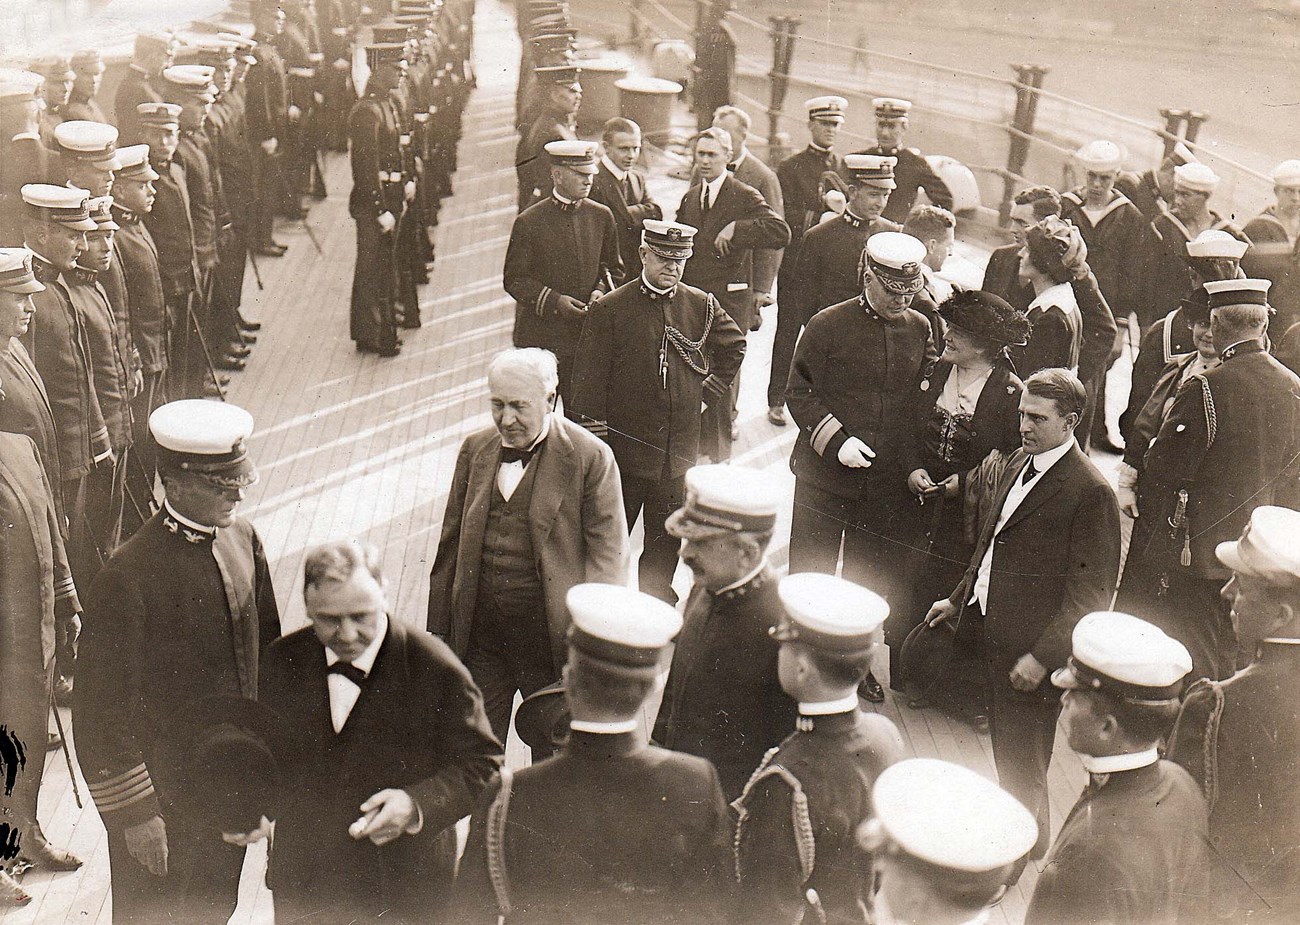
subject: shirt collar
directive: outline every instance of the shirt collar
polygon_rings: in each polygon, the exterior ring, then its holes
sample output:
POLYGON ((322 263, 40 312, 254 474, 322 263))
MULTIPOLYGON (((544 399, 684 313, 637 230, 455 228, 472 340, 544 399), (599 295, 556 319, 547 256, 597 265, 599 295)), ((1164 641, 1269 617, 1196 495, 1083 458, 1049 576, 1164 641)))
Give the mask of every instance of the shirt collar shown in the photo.
POLYGON ((1073 435, 1065 443, 1053 449, 1036 454, 1032 454, 1035 469, 1039 475, 1043 474, 1067 454, 1078 443, 1073 435))
POLYGON ((628 172, 620 169, 609 159, 607 155, 602 155, 600 161, 614 177, 621 182, 626 178, 628 172))
POLYGON ((568 198, 559 193, 558 190, 552 189, 552 195, 556 201, 563 206, 572 207, 576 205, 577 201, 568 198))
POLYGON ((638 727, 638 721, 634 718, 625 721, 613 722, 594 722, 575 720, 570 720, 570 729, 577 732, 583 732, 591 734, 608 735, 624 734, 635 732, 638 727))
POLYGON ((822 147, 810 141, 808 145, 808 150, 815 152, 824 156, 830 154, 832 149, 828 148, 822 147))
POLYGON ((707 182, 703 182, 703 186, 709 189, 710 193, 709 197, 711 206, 716 205, 718 196, 721 188, 727 177, 727 172, 724 170, 715 180, 707 182))
MULTIPOLYGON (((358 669, 368 675, 371 673, 379 650, 387 633, 389 618, 386 612, 381 612, 375 636, 369 646, 356 658, 352 660, 351 664, 358 669)), ((326 646, 325 653, 327 665, 334 665, 342 659, 326 646)))
POLYGON ((655 295, 662 297, 670 297, 675 291, 676 287, 666 290, 660 288, 649 282, 643 271, 641 278, 641 283, 644 288, 655 295))
POLYGON ((1052 285, 1035 296, 1027 311, 1032 311, 1036 308, 1046 309, 1055 305, 1060 305, 1068 312, 1068 307, 1076 304, 1072 289, 1068 283, 1061 283, 1052 285))
POLYGON ((1263 348, 1258 338, 1248 338, 1230 345, 1220 352, 1220 356, 1222 360, 1228 360, 1240 353, 1247 352, 1260 352, 1263 348))
POLYGON ((164 507, 168 515, 179 525, 189 530, 209 536, 215 536, 218 531, 217 527, 201 524, 177 512, 168 499, 164 499, 164 507))
POLYGON ((728 165, 729 169, 733 171, 739 168, 744 162, 749 155, 747 148, 742 148, 742 149, 738 157, 728 165))
POLYGON ((852 694, 834 700, 821 702, 799 702, 798 709, 801 716, 824 716, 852 712, 858 708, 858 697, 856 691, 852 694))
POLYGON ((1139 769, 1155 764, 1159 758, 1158 749, 1154 746, 1148 749, 1135 753, 1106 756, 1095 756, 1080 754, 1080 760, 1085 770, 1092 774, 1110 774, 1139 769))
POLYGON ((35 132, 23 131, 12 136, 12 141, 27 140, 39 140, 39 133, 35 132))
POLYGON ((762 573, 768 564, 765 557, 756 567, 740 579, 713 592, 714 596, 718 596, 742 587, 750 583, 762 573))
POLYGON ((529 451, 536 449, 549 433, 552 415, 548 412, 544 417, 541 429, 538 435, 526 449, 529 451))

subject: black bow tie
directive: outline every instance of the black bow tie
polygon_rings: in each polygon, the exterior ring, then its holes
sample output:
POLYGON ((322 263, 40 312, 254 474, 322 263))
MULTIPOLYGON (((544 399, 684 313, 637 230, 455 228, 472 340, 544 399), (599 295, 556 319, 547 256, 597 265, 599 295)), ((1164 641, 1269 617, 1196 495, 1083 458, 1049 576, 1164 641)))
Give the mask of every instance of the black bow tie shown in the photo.
POLYGON ((360 687, 364 685, 368 677, 367 673, 358 668, 350 662, 338 661, 328 666, 327 671, 327 675, 334 674, 338 674, 360 687))
POLYGON ((526 466, 536 451, 536 447, 528 449, 519 449, 503 445, 501 448, 501 464, 507 464, 521 462, 526 466))

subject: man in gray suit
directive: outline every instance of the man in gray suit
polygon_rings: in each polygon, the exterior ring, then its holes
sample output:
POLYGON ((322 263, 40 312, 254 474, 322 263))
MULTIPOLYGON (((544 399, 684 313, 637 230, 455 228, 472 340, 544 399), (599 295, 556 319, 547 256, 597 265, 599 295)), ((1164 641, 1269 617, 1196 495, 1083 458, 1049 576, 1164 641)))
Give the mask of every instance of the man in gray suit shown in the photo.
POLYGON ((444 640, 467 666, 482 693, 493 731, 504 743, 516 689, 526 696, 559 679, 566 652, 568 616, 564 601, 569 587, 584 582, 626 583, 627 531, 618 468, 607 444, 553 411, 559 383, 555 355, 535 347, 500 353, 489 366, 488 381, 494 425, 468 436, 460 448, 432 573, 427 628, 444 640))

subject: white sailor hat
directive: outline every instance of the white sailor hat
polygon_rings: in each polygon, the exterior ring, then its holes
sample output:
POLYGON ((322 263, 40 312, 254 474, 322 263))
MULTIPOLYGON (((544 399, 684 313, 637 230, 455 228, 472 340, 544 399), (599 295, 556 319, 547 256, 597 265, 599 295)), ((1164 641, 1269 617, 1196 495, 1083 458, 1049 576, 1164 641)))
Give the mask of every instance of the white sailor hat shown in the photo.
POLYGON ((845 157, 845 165, 855 183, 893 191, 897 187, 894 170, 897 163, 897 157, 862 154, 850 154, 845 157))
POLYGON ((1177 166, 1174 171, 1175 186, 1191 191, 1203 193, 1207 195, 1212 194, 1219 184, 1219 178, 1211 168, 1199 162, 1192 162, 1177 166))
POLYGON ((1178 141, 1174 146, 1168 158, 1177 166, 1199 162, 1195 154, 1187 144, 1182 141, 1178 141))
POLYGON ((29 184, 23 186, 20 191, 24 202, 32 213, 47 221, 57 222, 75 231, 94 231, 96 226, 89 216, 87 205, 90 195, 88 190, 78 188, 45 184, 29 184))
POLYGON ((1189 258, 1200 258, 1241 259, 1250 246, 1249 242, 1243 241, 1220 229, 1207 229, 1185 244, 1189 258))
POLYGON ((668 517, 665 526, 670 535, 678 538, 699 539, 727 532, 764 532, 774 529, 781 498, 764 472, 739 466, 711 464, 692 467, 685 473, 685 499, 682 507, 668 517))
POLYGON ((693 252, 693 240, 698 231, 695 227, 675 222, 647 219, 642 224, 641 243, 659 256, 675 260, 687 260, 693 252))
POLYGON ((121 167, 115 156, 118 129, 108 123, 80 120, 69 120, 56 126, 54 132, 60 152, 75 159, 92 162, 107 170, 115 170, 121 167))
POLYGON ((1274 584, 1287 585, 1300 584, 1300 516, 1300 511, 1269 505, 1255 508, 1239 540, 1219 543, 1216 548, 1217 559, 1236 573, 1264 579, 1274 584))
POLYGON ((848 104, 847 99, 839 96, 830 95, 816 97, 806 100, 804 104, 809 120, 825 121, 839 123, 844 123, 848 104))
POLYGON ((34 100, 39 94, 45 79, 41 75, 30 71, 13 68, 0 68, 0 103, 20 102, 27 103, 34 100))
POLYGON ((120 230, 120 226, 115 222, 111 210, 114 200, 110 195, 90 199, 87 204, 90 217, 96 224, 96 232, 105 233, 120 230))
POLYGON ((147 101, 137 105, 137 114, 142 124, 163 127, 177 127, 182 108, 179 104, 160 101, 147 101))
POLYGON ((784 608, 784 616, 769 632, 779 642, 798 642, 823 651, 848 656, 869 654, 877 640, 877 634, 889 613, 889 605, 882 597, 866 588, 832 575, 821 573, 798 573, 781 578, 778 593, 784 608))
POLYGON ((572 621, 567 635, 569 644, 588 658, 631 676, 652 677, 657 671, 667 646, 681 629, 682 619, 672 606, 647 594, 617 585, 598 583, 581 583, 570 588, 566 595, 566 605, 572 621))
POLYGON ((868 238, 866 246, 867 264, 871 271, 889 291, 901 294, 913 294, 921 290, 924 284, 921 267, 926 255, 925 245, 915 237, 899 232, 880 232, 868 238))
POLYGON ((557 140, 545 144, 544 149, 554 166, 565 167, 582 174, 594 175, 598 172, 597 155, 599 145, 595 142, 576 140, 557 140))
POLYGON ((170 402, 159 407, 149 417, 149 428, 162 453, 162 461, 178 469, 200 475, 222 486, 244 487, 256 481, 256 471, 248 455, 245 442, 253 431, 253 416, 241 407, 224 402, 195 399, 187 399, 170 402))
POLYGON ((1271 175, 1272 182, 1276 186, 1291 188, 1300 187, 1300 159, 1289 159, 1281 162, 1272 170, 1271 175))
POLYGON ((200 33, 182 36, 182 45, 177 49, 176 58, 178 65, 195 64, 224 68, 235 55, 236 48, 235 44, 215 34, 200 33))
POLYGON ((165 88, 174 94, 181 93, 208 102, 215 100, 215 86, 213 82, 215 70, 211 65, 186 64, 169 67, 162 72, 165 88))
POLYGON ((1268 293, 1272 282, 1267 279, 1233 279, 1228 280, 1216 280, 1203 283, 1204 287, 1209 296, 1209 307, 1211 311, 1216 308, 1237 305, 1268 305, 1268 293))
POLYGON ((46 287, 35 278, 33 267, 33 252, 26 247, 0 248, 0 290, 23 295, 44 291, 46 287))
POLYGON ((138 144, 117 149, 117 158, 120 165, 116 176, 118 181, 131 180, 142 182, 157 180, 160 176, 153 168, 149 161, 149 144, 138 144))
POLYGON ((872 104, 874 111, 877 120, 895 120, 907 118, 912 106, 911 102, 903 99, 882 97, 873 99, 872 104))
POLYGON ((1192 669, 1191 657, 1185 646, 1154 625, 1129 614, 1112 611, 1087 613, 1075 626, 1072 633, 1072 651, 1066 666, 1053 672, 1051 679, 1054 685, 1064 689, 1102 691, 1131 703, 1162 704, 1178 700, 1182 691, 1184 678, 1192 669))
POLYGON ((1016 799, 992 781, 965 767, 937 759, 910 758, 889 766, 877 778, 872 790, 873 819, 859 827, 859 839, 877 825, 900 852, 941 870, 967 874, 1001 874, 1004 868, 1016 863, 1032 849, 1039 834, 1034 816, 1016 799))
POLYGON ((1076 159, 1086 171, 1100 173, 1118 172, 1122 167, 1124 156, 1123 152, 1119 145, 1111 141, 1105 140, 1095 140, 1086 144, 1077 150, 1075 154, 1076 159))

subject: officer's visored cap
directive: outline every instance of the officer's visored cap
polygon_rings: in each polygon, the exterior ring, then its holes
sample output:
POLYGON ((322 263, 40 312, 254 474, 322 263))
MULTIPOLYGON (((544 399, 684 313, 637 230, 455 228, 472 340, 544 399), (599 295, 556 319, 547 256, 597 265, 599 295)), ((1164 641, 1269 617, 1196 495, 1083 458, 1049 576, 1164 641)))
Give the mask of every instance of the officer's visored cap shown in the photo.
POLYGON ((1216 557, 1235 573, 1260 578, 1273 584, 1288 585, 1300 584, 1300 511, 1266 504, 1254 509, 1240 539, 1217 544, 1216 557))
POLYGON ((46 221, 56 222, 76 231, 94 231, 97 225, 90 219, 87 203, 90 197, 89 191, 84 189, 46 184, 30 184, 22 186, 20 192, 29 212, 46 221))
POLYGON ((1243 241, 1220 229, 1207 229, 1185 245, 1189 258, 1223 258, 1240 260, 1250 246, 1248 242, 1243 241))
POLYGON ((594 175, 598 172, 597 155, 599 145, 595 142, 568 139, 552 141, 544 145, 544 149, 554 166, 565 167, 581 174, 594 175))
POLYGON ((177 127, 182 108, 179 104, 157 101, 149 101, 137 105, 137 114, 142 124, 160 127, 177 127))
POLYGON ((43 76, 34 72, 12 68, 0 68, 0 103, 17 102, 25 103, 38 97, 45 80, 43 76))
POLYGON ((534 68, 534 73, 540 82, 573 88, 580 87, 581 68, 571 64, 559 64, 542 66, 534 68))
POLYGON ((120 230, 120 226, 115 221, 111 210, 114 200, 111 195, 89 199, 87 206, 90 217, 96 225, 96 231, 101 233, 120 230))
POLYGON ((1178 700, 1182 692, 1184 678, 1192 668, 1191 657, 1185 646, 1154 625, 1129 614, 1112 611, 1088 613, 1076 624, 1072 633, 1072 651, 1066 667, 1054 671, 1051 680, 1055 686, 1066 689, 1102 691, 1129 702, 1144 704, 1163 704, 1178 700))
POLYGON ((798 642, 816 649, 843 656, 863 656, 870 653, 877 640, 878 633, 889 613, 889 605, 882 597, 866 588, 838 577, 822 573, 799 573, 781 578, 778 589, 785 615, 771 631, 772 637, 782 642, 798 642))
POLYGON ((22 295, 27 295, 43 291, 47 288, 35 278, 33 267, 33 252, 26 247, 0 248, 0 290, 22 295))
POLYGON ((1176 166, 1174 173, 1175 188, 1181 188, 1191 191, 1207 194, 1212 194, 1220 182, 1219 178, 1211 168, 1199 162, 1194 162, 1176 166))
POLYGON ((804 104, 809 120, 834 122, 838 124, 844 122, 849 102, 844 97, 829 95, 816 97, 806 100, 804 104))
POLYGON ((869 237, 865 248, 869 269, 887 290, 900 294, 913 294, 920 291, 924 284, 921 267, 926 255, 925 245, 915 237, 899 232, 882 232, 869 237))
POLYGON ((669 516, 665 525, 668 532, 676 538, 699 539, 723 533, 754 532, 760 533, 774 530, 781 497, 764 472, 739 466, 711 464, 694 466, 685 473, 685 499, 682 507, 669 516))
MULTIPOLYGON (((1024 857, 1033 847, 1039 835, 1036 820, 1020 802, 996 784, 967 767, 936 759, 914 758, 895 763, 880 774, 872 788, 872 801, 876 821, 890 841, 904 854, 942 870, 970 874, 996 873, 1024 857)), ((873 824, 869 821, 859 828, 860 835, 873 824)))
POLYGON ((167 403, 156 409, 149 418, 149 428, 165 459, 175 468, 200 475, 220 485, 230 487, 245 487, 257 481, 256 470, 247 452, 246 441, 253 433, 253 416, 244 409, 230 403, 197 399, 187 399, 167 403))
POLYGON ((69 120, 56 126, 54 132, 56 142, 61 153, 78 160, 89 161, 100 165, 106 170, 117 170, 120 164, 116 157, 116 144, 118 137, 118 129, 110 124, 83 120, 69 120))
POLYGON ((672 606, 647 594, 617 585, 597 583, 583 583, 574 586, 566 593, 566 605, 572 620, 568 635, 569 644, 586 658, 630 678, 655 676, 668 645, 681 629, 682 619, 672 606))
POLYGON ((896 189, 895 170, 897 157, 862 154, 852 154, 845 157, 845 165, 855 183, 888 190, 896 189))
POLYGON ((1300 159, 1289 159, 1279 163, 1271 172, 1271 178, 1274 185, 1287 188, 1295 188, 1300 187, 1300 159))
POLYGON ((160 176, 153 168, 149 161, 149 146, 145 144, 138 144, 117 149, 117 159, 120 165, 116 175, 118 180, 132 180, 142 182, 158 180, 160 176))
POLYGON ((1272 283, 1266 279, 1232 279, 1212 281, 1202 284, 1209 296, 1209 306, 1211 310, 1217 308, 1235 305, 1268 305, 1268 293, 1272 283))
POLYGON ((366 46, 367 65, 373 70, 382 64, 400 65, 403 59, 405 50, 404 44, 396 42, 378 42, 366 46))
POLYGON ((693 240, 698 230, 694 227, 676 222, 648 219, 643 221, 641 241, 648 249, 662 257, 675 260, 688 260, 693 252, 693 240))
POLYGON ((165 68, 162 74, 165 91, 174 96, 205 102, 215 101, 216 89, 214 82, 215 70, 211 65, 185 64, 165 68))
POLYGON ((912 107, 912 102, 903 99, 883 97, 873 99, 872 103, 876 120, 881 121, 888 121, 906 119, 912 107))
POLYGON ((390 22, 372 27, 372 37, 375 44, 405 43, 410 31, 408 24, 390 22))
POLYGON ((1095 140, 1083 146, 1076 151, 1075 158, 1086 171, 1100 173, 1118 172, 1122 167, 1124 155, 1119 145, 1109 140, 1095 140))

